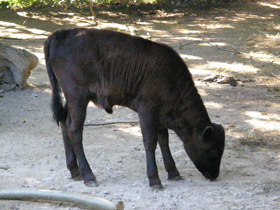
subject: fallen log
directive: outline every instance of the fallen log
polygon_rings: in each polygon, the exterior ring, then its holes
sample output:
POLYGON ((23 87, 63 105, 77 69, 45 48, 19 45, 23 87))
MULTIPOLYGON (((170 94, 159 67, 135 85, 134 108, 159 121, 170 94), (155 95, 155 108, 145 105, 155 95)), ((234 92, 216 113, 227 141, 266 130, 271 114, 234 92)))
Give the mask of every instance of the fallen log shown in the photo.
POLYGON ((24 50, 18 49, 11 47, 8 46, 2 43, 0 43, 0 89, 6 90, 10 90, 16 87, 18 87, 23 88, 27 86, 27 80, 30 75, 30 71, 35 68, 38 62, 38 60, 37 56, 24 50))

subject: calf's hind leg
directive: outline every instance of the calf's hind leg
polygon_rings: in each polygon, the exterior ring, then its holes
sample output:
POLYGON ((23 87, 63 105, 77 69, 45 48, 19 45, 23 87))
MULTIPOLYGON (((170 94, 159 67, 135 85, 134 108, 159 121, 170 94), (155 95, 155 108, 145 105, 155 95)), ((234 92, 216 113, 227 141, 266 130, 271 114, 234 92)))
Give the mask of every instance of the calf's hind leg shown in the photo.
POLYGON ((70 116, 70 124, 68 130, 69 135, 71 143, 72 146, 76 157, 78 161, 78 165, 80 174, 82 177, 86 186, 93 187, 98 186, 96 179, 90 167, 85 155, 82 142, 83 134, 83 125, 85 120, 86 114, 87 105, 89 101, 83 94, 83 90, 81 90, 79 95, 79 90, 75 90, 75 98, 72 98, 72 100, 68 100, 67 105, 68 103, 68 113, 70 116), (76 96, 81 96, 79 97, 76 96))
POLYGON ((61 127, 62 131, 64 146, 65 150, 66 162, 67 167, 69 170, 71 174, 72 179, 76 180, 77 181, 81 180, 81 176, 80 175, 76 157, 74 150, 71 144, 69 135, 68 131, 68 127, 70 124, 71 118, 70 120, 70 115, 68 115, 66 121, 60 122, 61 127))

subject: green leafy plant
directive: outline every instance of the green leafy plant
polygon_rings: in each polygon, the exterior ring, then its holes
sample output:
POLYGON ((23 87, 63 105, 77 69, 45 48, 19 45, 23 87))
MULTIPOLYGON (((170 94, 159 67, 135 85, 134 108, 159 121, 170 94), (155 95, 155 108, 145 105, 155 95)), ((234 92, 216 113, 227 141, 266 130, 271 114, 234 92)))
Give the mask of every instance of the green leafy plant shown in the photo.
MULTIPOLYGON (((186 5, 195 6, 195 5, 199 6, 215 4, 224 2, 228 2, 239 1, 237 0, 92 0, 92 2, 96 5, 101 5, 118 4, 125 5, 129 8, 130 4, 149 3, 155 3, 153 4, 159 3, 172 6, 177 5, 186 5)), ((13 8, 14 7, 20 7, 41 6, 47 5, 50 6, 71 6, 69 5, 78 6, 86 5, 88 4, 90 0, 2 0, 0 3, 0 7, 4 8, 7 7, 13 8)))

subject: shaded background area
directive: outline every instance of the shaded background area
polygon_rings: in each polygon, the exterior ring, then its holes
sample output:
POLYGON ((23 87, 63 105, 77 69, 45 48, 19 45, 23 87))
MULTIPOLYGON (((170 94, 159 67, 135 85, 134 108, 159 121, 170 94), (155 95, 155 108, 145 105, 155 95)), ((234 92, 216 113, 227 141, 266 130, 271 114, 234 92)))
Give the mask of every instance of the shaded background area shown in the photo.
MULTIPOLYGON (((18 188, 51 189, 79 192, 101 197, 114 201, 123 200, 128 209, 218 209, 247 208, 278 209, 280 201, 280 183, 279 179, 280 167, 280 141, 279 137, 280 119, 279 57, 280 49, 280 3, 275 1, 253 3, 236 3, 224 8, 212 8, 205 10, 188 9, 179 7, 169 11, 156 8, 151 10, 139 9, 118 10, 98 9, 97 14, 98 25, 96 26, 88 10, 84 10, 55 8, 8 10, 0 10, 0 41, 10 46, 25 49, 37 55, 40 62, 28 80, 30 88, 1 94, 0 103, 0 187, 10 189, 18 188), (226 148, 221 168, 221 175, 217 182, 209 182, 200 175, 186 155, 179 139, 171 130, 170 135, 170 144, 181 175, 185 178, 184 182, 167 182, 160 152, 156 151, 160 176, 166 189, 162 192, 152 192, 148 187, 145 173, 145 157, 139 127, 134 124, 105 126, 101 127, 85 127, 84 139, 86 154, 100 184, 99 188, 87 188, 80 182, 71 181, 66 167, 60 130, 51 120, 51 114, 49 109, 50 87, 45 68, 43 52, 43 44, 48 35, 57 30, 75 27, 86 27, 105 28, 133 34, 172 46, 184 59, 193 75, 195 83, 204 101, 212 121, 224 125, 226 132, 226 148), (209 83, 202 81, 205 77, 212 74, 234 77, 239 84, 235 87, 225 84, 209 83)), ((125 108, 116 107, 112 116, 90 104, 86 123, 125 120, 132 121, 137 120, 137 114, 125 108)), ((79 207, 58 204, 0 201, 0 209, 28 209, 36 207, 42 209, 79 209, 79 207)))

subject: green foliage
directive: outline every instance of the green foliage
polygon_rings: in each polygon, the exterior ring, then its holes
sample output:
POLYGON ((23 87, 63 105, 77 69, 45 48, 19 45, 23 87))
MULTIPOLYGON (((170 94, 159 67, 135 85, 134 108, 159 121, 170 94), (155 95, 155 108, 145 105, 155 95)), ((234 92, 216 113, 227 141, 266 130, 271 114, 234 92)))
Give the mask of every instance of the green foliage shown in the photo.
POLYGON ((1 1, 0 4, 0 8, 7 8, 9 4, 7 1, 1 1))
POLYGON ((27 7, 33 5, 36 1, 37 0, 8 0, 6 1, 10 7, 24 7, 22 6, 27 7))
POLYGON ((9 7, 22 7, 39 6, 47 5, 51 6, 62 5, 66 5, 73 2, 84 2, 86 1, 82 1, 66 0, 4 0, 4 2, 6 2, 9 7))
MULTIPOLYGON (((2 5, 3 8, 4 6, 13 8, 14 7, 22 7, 39 6, 48 5, 52 6, 61 5, 67 5, 68 2, 80 2, 80 1, 68 0, 2 0, 1 4, 0 5, 2 5)), ((86 2, 84 1, 82 1, 82 2, 86 2)))
MULTIPOLYGON (((160 3, 165 5, 176 6, 187 6, 204 5, 215 4, 223 2, 227 2, 238 1, 236 0, 92 0, 93 3, 97 5, 102 5, 119 4, 129 6, 130 4, 149 3, 160 3)), ((43 6, 47 5, 50 6, 68 6, 72 5, 77 7, 85 5, 89 5, 88 4, 90 0, 0 0, 0 8, 11 7, 9 8, 18 7, 43 6)))

